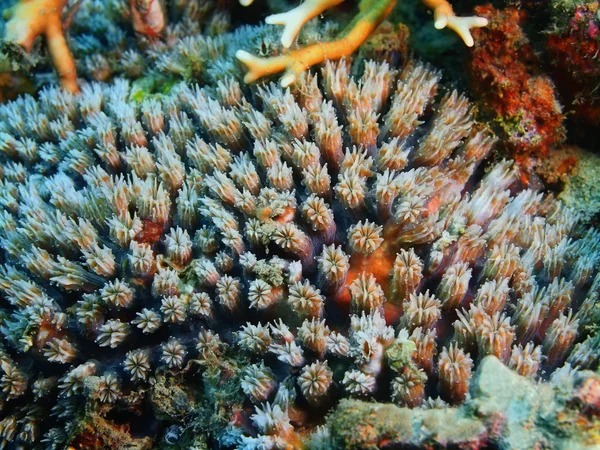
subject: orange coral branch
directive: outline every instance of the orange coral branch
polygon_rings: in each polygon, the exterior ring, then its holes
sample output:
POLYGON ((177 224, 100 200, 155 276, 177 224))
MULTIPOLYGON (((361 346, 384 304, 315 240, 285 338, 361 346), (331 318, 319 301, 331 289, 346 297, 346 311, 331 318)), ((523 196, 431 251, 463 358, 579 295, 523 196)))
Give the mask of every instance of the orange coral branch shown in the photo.
POLYGON ((72 92, 79 92, 76 76, 75 64, 64 37, 61 14, 67 0, 21 0, 4 14, 9 19, 6 25, 5 37, 6 41, 15 43, 23 47, 29 53, 36 38, 41 35, 45 38, 53 63, 58 73, 62 88, 72 92))
MULTIPOLYGON (((302 71, 325 60, 336 59, 352 54, 372 33, 389 14, 396 3, 396 0, 362 0, 359 4, 359 13, 353 21, 342 33, 340 39, 328 43, 316 44, 278 56, 267 58, 260 58, 240 49, 235 56, 249 69, 244 79, 248 84, 265 76, 286 71, 281 80, 281 84, 284 88, 294 82, 302 71)), ((306 2, 288 12, 267 17, 267 23, 285 25, 281 40, 283 46, 288 49, 304 24, 327 9, 342 2, 344 0, 307 0, 306 2)), ((435 27, 439 29, 447 27, 455 31, 470 48, 474 43, 469 29, 488 25, 487 19, 480 17, 456 17, 448 0, 422 0, 424 4, 434 10, 435 27)), ((243 4, 249 4, 248 0, 239 0, 243 4)))
POLYGON ((342 37, 336 41, 311 45, 304 48, 292 51, 284 55, 267 58, 259 58, 241 50, 236 53, 236 57, 247 66, 249 70, 244 79, 247 84, 265 76, 285 71, 284 75, 281 80, 281 85, 285 87, 293 83, 301 72, 316 64, 329 59, 337 59, 352 54, 372 33, 389 14, 397 0, 362 0, 359 6, 360 12, 350 25, 342 33, 342 37))

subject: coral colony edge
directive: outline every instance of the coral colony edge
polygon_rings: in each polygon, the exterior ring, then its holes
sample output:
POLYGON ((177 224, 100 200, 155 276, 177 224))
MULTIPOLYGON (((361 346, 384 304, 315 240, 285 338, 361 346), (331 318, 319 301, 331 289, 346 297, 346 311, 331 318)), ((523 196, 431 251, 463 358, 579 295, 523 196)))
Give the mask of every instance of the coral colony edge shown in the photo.
MULTIPOLYGON (((526 169, 501 153, 491 123, 479 120, 476 106, 434 67, 413 57, 401 62, 384 45, 366 59, 355 52, 393 10, 394 0, 361 0, 357 15, 343 31, 327 23, 306 23, 342 1, 308 0, 291 11, 268 16, 267 21, 285 28, 241 26, 225 35, 223 14, 196 1, 167 3, 176 16, 166 14, 158 0, 110 1, 20 0, 9 11, 4 40, 30 53, 35 36, 43 35, 61 87, 49 83, 0 106, 0 449, 258 449, 591 449, 600 447, 600 331, 600 233, 552 193, 529 183, 526 169), (120 55, 101 46, 100 35, 117 44, 120 55), (143 36, 125 51, 126 32, 143 36), (42 28, 35 25, 41 11, 50 17, 42 28), (73 26, 73 39, 65 38, 65 20, 73 26), (95 57, 80 57, 99 45, 95 57)), ((469 47, 475 44, 469 30, 489 24, 481 17, 457 17, 447 2, 428 0, 437 27, 453 29, 469 47)))

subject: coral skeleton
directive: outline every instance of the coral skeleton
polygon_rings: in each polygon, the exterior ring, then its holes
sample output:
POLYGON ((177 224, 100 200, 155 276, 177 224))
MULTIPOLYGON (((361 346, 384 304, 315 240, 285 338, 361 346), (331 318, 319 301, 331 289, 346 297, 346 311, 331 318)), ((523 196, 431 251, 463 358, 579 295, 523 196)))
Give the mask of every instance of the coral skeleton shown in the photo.
POLYGON ((545 384, 552 374, 597 367, 600 342, 592 324, 598 309, 600 232, 577 230, 577 216, 555 198, 522 186, 517 165, 493 156, 494 137, 484 124, 476 123, 467 98, 442 86, 440 72, 416 61, 395 69, 388 61, 357 63, 341 60, 299 77, 286 90, 274 83, 248 87, 225 75, 221 83, 198 85, 182 81, 167 93, 133 101, 134 86, 126 80, 82 85, 82 96, 53 88, 0 105, 0 335, 1 440, 14 448, 75 448, 92 434, 71 424, 122 421, 120 436, 139 443, 132 430, 142 420, 146 430, 162 429, 166 418, 187 436, 202 434, 214 448, 303 448, 313 435, 324 436, 325 415, 347 396, 414 407, 439 408, 464 403, 473 374, 489 354, 497 357, 511 370, 545 384), (57 122, 55 133, 38 127, 45 117, 57 122), (35 408, 36 433, 30 433, 28 410, 35 408), (355 132, 360 122, 369 132, 355 132))

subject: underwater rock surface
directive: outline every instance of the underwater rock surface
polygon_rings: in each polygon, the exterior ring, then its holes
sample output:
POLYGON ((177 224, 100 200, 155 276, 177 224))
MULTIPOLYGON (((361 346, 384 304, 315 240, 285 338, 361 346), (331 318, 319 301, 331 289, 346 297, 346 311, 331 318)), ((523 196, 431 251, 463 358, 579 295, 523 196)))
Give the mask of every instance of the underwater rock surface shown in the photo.
POLYGON ((495 357, 489 355, 481 363, 473 378, 470 398, 459 408, 451 408, 410 410, 393 405, 372 403, 355 400, 344 400, 327 419, 330 435, 313 448, 354 449, 447 448, 470 448, 531 449, 543 448, 564 449, 592 449, 600 446, 600 421, 597 414, 590 416, 582 397, 590 401, 594 410, 598 412, 600 389, 600 376, 589 371, 581 372, 574 376, 558 377, 550 383, 537 383, 510 370, 495 357))

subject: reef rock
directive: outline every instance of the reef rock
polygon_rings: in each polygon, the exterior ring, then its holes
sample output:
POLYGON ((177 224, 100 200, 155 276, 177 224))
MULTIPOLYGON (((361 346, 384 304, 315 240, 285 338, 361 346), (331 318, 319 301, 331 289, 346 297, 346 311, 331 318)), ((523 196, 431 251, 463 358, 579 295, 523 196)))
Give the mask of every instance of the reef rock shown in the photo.
POLYGON ((509 450, 524 449, 600 449, 600 421, 597 415, 600 395, 600 376, 589 371, 574 373, 563 370, 548 383, 538 383, 511 370, 493 355, 482 360, 471 382, 471 397, 459 408, 408 409, 389 404, 371 403, 354 400, 344 400, 328 418, 327 431, 318 442, 311 442, 310 448, 358 449, 451 448, 467 449, 496 448, 509 450))

